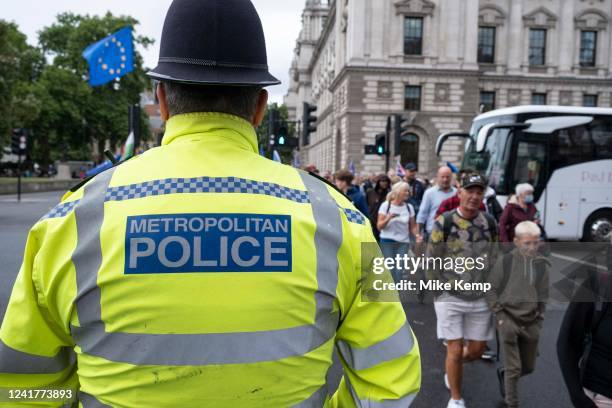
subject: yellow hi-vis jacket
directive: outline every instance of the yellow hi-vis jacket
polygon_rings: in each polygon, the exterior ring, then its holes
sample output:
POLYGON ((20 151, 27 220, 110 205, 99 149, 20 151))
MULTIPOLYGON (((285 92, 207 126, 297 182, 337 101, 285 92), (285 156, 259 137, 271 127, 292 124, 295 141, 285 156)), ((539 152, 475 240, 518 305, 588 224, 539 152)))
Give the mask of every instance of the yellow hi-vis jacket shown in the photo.
POLYGON ((0 388, 78 388, 79 407, 161 407, 408 407, 420 388, 420 359, 418 346, 400 303, 366 302, 361 301, 361 244, 374 241, 369 223, 344 196, 311 175, 259 156, 254 127, 236 116, 212 113, 175 115, 168 122, 162 145, 100 174, 61 202, 31 228, 24 258, 0 331, 0 388), (338 390, 329 390, 325 380, 336 345, 345 372, 338 390))

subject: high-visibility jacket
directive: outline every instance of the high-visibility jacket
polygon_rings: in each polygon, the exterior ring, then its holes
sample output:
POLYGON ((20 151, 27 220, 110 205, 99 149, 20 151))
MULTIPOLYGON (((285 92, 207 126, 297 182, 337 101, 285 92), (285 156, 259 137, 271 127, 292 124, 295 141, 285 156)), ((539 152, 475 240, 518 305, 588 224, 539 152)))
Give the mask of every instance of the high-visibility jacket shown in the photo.
POLYGON ((162 145, 100 174, 69 196, 34 225, 28 237, 24 258, 0 331, 0 388, 78 388, 81 407, 308 407, 335 406, 408 407, 420 388, 420 359, 418 345, 399 302, 363 302, 361 296, 361 244, 374 241, 368 220, 339 192, 307 173, 258 156, 256 132, 248 122, 227 114, 199 113, 173 116, 168 122, 162 145), (336 345, 345 373, 336 393, 325 382, 336 345))

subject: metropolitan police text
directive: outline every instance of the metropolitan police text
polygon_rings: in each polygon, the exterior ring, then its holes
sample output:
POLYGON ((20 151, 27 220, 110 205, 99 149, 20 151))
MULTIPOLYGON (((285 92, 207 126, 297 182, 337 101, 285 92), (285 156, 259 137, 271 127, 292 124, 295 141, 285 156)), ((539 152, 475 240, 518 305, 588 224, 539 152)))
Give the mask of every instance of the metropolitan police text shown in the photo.
POLYGON ((291 218, 287 215, 237 214, 165 214, 128 217, 126 228, 126 273, 210 272, 291 272, 291 218))

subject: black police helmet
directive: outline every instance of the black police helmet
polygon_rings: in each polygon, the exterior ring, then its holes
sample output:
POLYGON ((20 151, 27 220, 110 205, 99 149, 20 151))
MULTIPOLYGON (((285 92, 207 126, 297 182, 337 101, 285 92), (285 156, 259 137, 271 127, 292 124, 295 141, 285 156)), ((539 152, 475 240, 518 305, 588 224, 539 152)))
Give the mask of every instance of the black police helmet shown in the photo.
POLYGON ((146 74, 158 81, 214 85, 259 86, 277 85, 281 82, 268 72, 267 57, 263 29, 258 14, 250 0, 173 0, 165 19, 161 41, 158 66, 146 74))

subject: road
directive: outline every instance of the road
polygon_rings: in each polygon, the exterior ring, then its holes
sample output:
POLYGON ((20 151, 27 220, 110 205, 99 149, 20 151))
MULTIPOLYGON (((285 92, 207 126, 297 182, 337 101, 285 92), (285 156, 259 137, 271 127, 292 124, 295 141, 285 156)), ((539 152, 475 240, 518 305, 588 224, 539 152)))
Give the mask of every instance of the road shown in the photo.
MULTIPOLYGON (((0 319, 4 316, 7 301, 21 262, 28 229, 44 214, 58 202, 61 196, 59 192, 26 194, 21 203, 17 203, 14 196, 0 196, 0 319)), ((544 325, 540 342, 540 353, 535 372, 521 381, 520 388, 522 407, 550 407, 567 408, 571 407, 561 376, 557 362, 555 345, 564 307, 562 303, 550 305, 544 325)), ((436 319, 431 303, 422 305, 412 301, 404 304, 408 318, 420 344, 423 370, 423 380, 422 389, 413 406, 418 408, 445 407, 450 396, 443 383, 445 349, 441 342, 436 339, 436 319)), ((498 407, 501 401, 498 389, 494 362, 479 361, 465 366, 464 397, 469 407, 484 408, 498 407)), ((553 268, 558 268, 561 260, 553 261, 553 268)), ((337 366, 332 372, 338 373, 337 366)))

